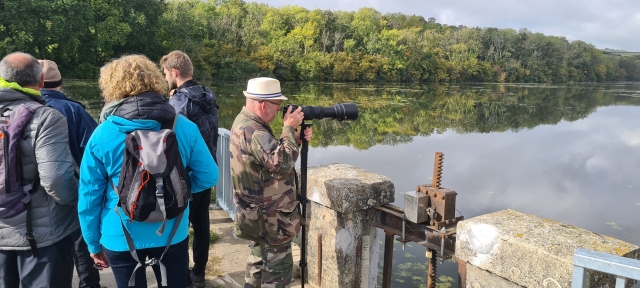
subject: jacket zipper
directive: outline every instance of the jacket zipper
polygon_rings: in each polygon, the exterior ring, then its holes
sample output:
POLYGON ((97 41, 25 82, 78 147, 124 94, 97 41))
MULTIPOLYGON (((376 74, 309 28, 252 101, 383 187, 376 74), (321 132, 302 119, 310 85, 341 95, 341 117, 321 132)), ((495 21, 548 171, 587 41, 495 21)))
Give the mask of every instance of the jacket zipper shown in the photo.
POLYGON ((2 137, 4 152, 3 150, 4 161, 5 181, 5 193, 9 193, 11 191, 11 187, 9 174, 8 165, 9 167, 8 161, 10 160, 10 156, 6 154, 8 154, 8 145, 9 147, 8 139, 6 131, 2 131, 2 133, 0 137, 2 137))

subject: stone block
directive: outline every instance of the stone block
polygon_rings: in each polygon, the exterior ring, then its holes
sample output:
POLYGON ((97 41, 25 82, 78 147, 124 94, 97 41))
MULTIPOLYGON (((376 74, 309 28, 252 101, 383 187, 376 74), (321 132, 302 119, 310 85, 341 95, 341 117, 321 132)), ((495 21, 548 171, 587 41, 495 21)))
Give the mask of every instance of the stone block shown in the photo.
POLYGON ((507 280, 494 274, 476 267, 472 265, 467 265, 467 271, 466 288, 519 288, 523 287, 507 280))
POLYGON ((309 167, 307 173, 307 198, 312 201, 342 213, 347 213, 380 206, 391 203, 395 201, 395 191, 394 186, 389 177, 373 173, 360 168, 344 164, 333 164, 329 165, 309 167))
MULTIPOLYGON (((607 236, 598 234, 581 228, 511 210, 505 210, 461 221, 457 226, 456 257, 471 264, 524 287, 570 287, 573 273, 573 253, 578 247, 614 255, 638 259, 640 250, 638 246, 607 236)), ((615 281, 612 276, 589 270, 587 287, 614 287, 615 281)))
POLYGON ((307 261, 308 265, 307 275, 308 283, 316 287, 376 287, 377 279, 377 265, 380 252, 378 241, 384 241, 378 238, 375 227, 371 224, 375 218, 377 212, 373 209, 346 213, 341 213, 310 201, 306 211, 309 221, 307 241, 307 261), (321 257, 319 257, 319 241, 318 235, 322 235, 321 257), (319 272, 321 276, 320 285, 318 285, 318 276, 319 272), (360 254, 356 251, 360 245, 360 254), (321 265, 322 271, 317 269, 321 265), (355 285, 357 281, 361 285, 355 285), (360 277, 356 278, 358 272, 360 277), (322 261, 320 265, 318 259, 322 261))
POLYGON ((380 254, 376 229, 372 224, 378 212, 373 208, 393 202, 395 198, 394 185, 388 177, 369 172, 353 166, 342 164, 332 164, 324 166, 308 167, 307 196, 310 200, 307 205, 307 264, 307 277, 309 284, 318 287, 376 287, 379 254, 380 254), (321 245, 321 256, 318 250, 321 245), (322 242, 319 242, 319 234, 322 242))

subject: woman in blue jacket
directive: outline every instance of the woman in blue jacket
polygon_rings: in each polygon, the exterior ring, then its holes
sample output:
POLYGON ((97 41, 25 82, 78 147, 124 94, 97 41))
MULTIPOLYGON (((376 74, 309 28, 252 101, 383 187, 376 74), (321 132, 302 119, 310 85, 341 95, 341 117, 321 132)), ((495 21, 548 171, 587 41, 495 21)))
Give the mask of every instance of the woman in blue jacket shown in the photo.
MULTIPOLYGON (((174 120, 176 116, 175 110, 162 95, 166 92, 166 83, 159 69, 147 57, 140 55, 128 55, 111 61, 101 68, 99 84, 107 104, 100 116, 105 119, 96 129, 86 146, 80 170, 79 195, 78 211, 82 232, 96 265, 102 267, 111 267, 119 287, 127 287, 130 279, 138 264, 130 252, 123 229, 123 225, 129 232, 139 260, 144 263, 145 259, 160 258, 168 242, 171 233, 155 234, 162 222, 153 223, 130 221, 118 204, 119 198, 109 181, 118 183, 123 162, 126 134, 136 130, 159 130, 162 124, 174 120)), ((178 144, 178 149, 189 176, 192 192, 203 191, 215 185, 218 179, 218 169, 196 125, 184 117, 179 115, 174 130, 178 144)), ((188 252, 188 218, 184 216, 178 224, 176 218, 166 221, 165 231, 172 231, 175 225, 179 225, 168 249, 162 259, 167 272, 167 285, 161 287, 187 287, 187 277, 189 261, 188 252)), ((135 273, 135 287, 146 287, 145 273, 135 273)), ((158 265, 152 266, 159 284, 161 279, 158 265)), ((183 213, 189 214, 188 206, 183 213)))

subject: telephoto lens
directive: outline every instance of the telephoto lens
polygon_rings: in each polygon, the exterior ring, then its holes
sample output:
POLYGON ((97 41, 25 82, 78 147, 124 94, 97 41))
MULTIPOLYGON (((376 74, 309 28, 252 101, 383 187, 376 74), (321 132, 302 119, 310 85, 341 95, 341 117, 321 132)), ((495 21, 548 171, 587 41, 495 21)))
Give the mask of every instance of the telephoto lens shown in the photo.
MULTIPOLYGON (((301 106, 304 114, 304 120, 318 120, 328 118, 340 121, 348 120, 352 121, 357 119, 358 115, 358 106, 354 103, 339 103, 332 106, 325 107, 321 106, 301 106)), ((292 111, 297 109, 300 106, 296 105, 286 105, 283 109, 283 117, 288 112, 289 107, 292 107, 292 111)))

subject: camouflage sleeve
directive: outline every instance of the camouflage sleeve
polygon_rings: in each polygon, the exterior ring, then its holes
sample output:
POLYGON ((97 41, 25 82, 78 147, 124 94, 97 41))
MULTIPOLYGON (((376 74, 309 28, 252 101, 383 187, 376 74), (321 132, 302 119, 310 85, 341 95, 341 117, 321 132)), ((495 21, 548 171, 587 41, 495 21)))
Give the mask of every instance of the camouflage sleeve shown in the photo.
POLYGON ((280 139, 277 139, 271 135, 268 131, 260 129, 255 131, 252 135, 251 144, 251 152, 255 158, 259 160, 263 166, 267 168, 268 171, 275 174, 282 174, 290 172, 294 166, 299 154, 299 147, 295 140, 295 128, 288 126, 284 126, 280 139))

